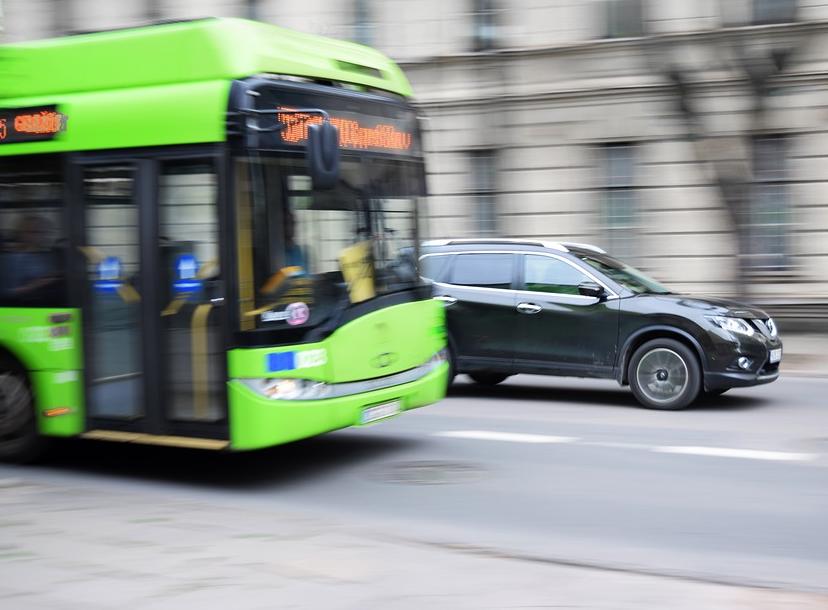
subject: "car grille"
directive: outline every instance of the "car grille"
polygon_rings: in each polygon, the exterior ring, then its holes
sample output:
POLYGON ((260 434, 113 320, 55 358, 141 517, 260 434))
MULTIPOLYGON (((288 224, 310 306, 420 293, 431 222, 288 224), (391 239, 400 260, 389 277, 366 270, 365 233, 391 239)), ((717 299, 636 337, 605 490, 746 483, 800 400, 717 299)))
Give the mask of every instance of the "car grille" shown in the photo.
POLYGON ((776 330, 775 324, 771 318, 766 318, 762 319, 752 319, 751 321, 756 328, 764 335, 768 337, 775 337, 776 335, 774 331, 776 330))

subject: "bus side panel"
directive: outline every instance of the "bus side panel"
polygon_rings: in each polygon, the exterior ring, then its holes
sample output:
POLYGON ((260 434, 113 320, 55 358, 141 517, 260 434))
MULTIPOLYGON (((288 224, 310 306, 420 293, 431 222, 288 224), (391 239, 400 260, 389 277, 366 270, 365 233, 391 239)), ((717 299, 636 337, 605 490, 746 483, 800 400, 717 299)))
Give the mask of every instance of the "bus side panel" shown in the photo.
POLYGON ((82 361, 82 340, 80 310, 61 308, 0 308, 0 347, 17 359, 28 372, 33 391, 40 432, 46 435, 64 436, 77 434, 83 431, 84 423, 82 361))
POLYGON ((49 436, 74 436, 84 432, 85 424, 83 402, 83 376, 81 371, 35 371, 30 373, 34 391, 38 422, 38 428, 41 434, 49 436))

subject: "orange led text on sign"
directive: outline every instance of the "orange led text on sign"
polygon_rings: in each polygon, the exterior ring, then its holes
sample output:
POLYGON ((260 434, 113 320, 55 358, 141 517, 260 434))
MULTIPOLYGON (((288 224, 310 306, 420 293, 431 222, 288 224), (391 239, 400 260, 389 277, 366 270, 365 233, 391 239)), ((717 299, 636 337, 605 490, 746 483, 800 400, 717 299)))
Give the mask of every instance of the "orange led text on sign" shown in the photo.
MULTIPOLYGON (((402 132, 390 125, 379 124, 374 127, 365 127, 355 120, 332 116, 330 122, 338 128, 340 147, 358 149, 365 149, 410 150, 412 139, 411 133, 402 132)), ((282 139, 286 142, 296 144, 308 139, 308 125, 323 123, 322 117, 303 113, 285 113, 277 114, 277 120, 285 126, 282 132, 282 139)), ((279 110, 290 110, 287 108, 279 108, 279 110)))
POLYGON ((41 112, 29 114, 21 114, 14 117, 14 130, 19 133, 36 134, 53 134, 64 130, 66 126, 66 116, 61 113, 50 111, 41 111, 41 112))

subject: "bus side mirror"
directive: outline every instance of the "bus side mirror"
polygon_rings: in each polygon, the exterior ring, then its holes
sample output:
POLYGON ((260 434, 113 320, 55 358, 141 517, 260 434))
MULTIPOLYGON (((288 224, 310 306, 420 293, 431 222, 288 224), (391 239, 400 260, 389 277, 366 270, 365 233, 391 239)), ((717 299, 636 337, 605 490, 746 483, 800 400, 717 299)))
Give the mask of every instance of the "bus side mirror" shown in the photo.
POLYGON ((335 187, 339 178, 339 136, 337 127, 328 121, 324 121, 321 123, 308 125, 308 136, 306 153, 309 173, 315 190, 329 190, 335 187))

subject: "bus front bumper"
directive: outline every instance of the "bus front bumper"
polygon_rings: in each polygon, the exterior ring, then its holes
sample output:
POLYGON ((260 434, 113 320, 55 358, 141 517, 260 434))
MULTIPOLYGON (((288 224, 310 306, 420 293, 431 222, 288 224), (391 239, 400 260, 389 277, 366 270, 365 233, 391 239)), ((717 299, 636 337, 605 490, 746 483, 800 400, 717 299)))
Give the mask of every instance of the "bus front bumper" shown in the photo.
POLYGON ((411 382, 353 395, 315 400, 276 400, 267 398, 255 392, 238 380, 228 381, 228 402, 230 421, 230 449, 237 451, 252 450, 285 443, 352 426, 362 424, 364 410, 375 406, 398 402, 401 412, 439 401, 444 397, 447 383, 448 364, 444 362, 421 378, 411 382))

